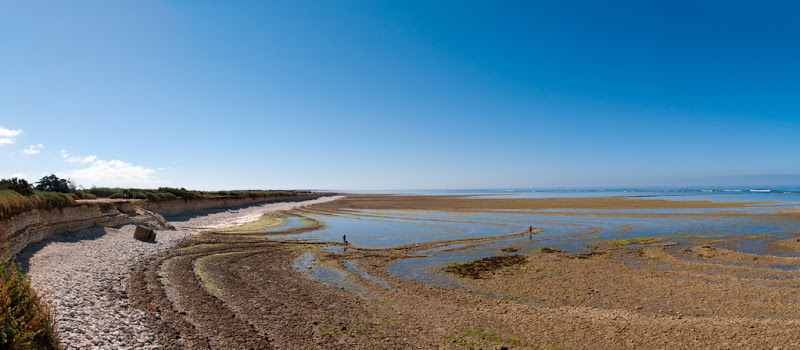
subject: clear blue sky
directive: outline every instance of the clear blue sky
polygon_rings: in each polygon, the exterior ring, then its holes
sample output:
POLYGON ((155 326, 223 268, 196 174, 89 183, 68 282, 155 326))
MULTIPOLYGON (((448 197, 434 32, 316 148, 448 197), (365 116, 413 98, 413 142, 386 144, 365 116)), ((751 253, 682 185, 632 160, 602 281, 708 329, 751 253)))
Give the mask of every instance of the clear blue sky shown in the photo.
POLYGON ((438 1, 0 1, 0 177, 22 174, 30 181, 50 173, 75 178, 79 184, 146 187, 179 186, 196 189, 275 188, 368 189, 653 185, 682 183, 694 179, 765 174, 800 175, 800 5, 792 1, 550 1, 544 2, 438 1))

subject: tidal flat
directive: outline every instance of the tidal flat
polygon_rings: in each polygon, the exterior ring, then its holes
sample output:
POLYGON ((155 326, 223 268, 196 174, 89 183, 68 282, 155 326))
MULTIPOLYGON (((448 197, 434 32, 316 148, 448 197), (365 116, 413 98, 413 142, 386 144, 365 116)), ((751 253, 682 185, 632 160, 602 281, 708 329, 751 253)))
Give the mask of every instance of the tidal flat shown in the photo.
POLYGON ((775 202, 682 200, 604 197, 594 198, 527 198, 450 195, 349 195, 338 200, 263 217, 257 222, 191 236, 174 249, 137 266, 130 284, 132 303, 146 313, 148 325, 164 348, 410 349, 479 349, 740 348, 800 348, 798 291, 800 287, 800 214, 795 205, 775 202))

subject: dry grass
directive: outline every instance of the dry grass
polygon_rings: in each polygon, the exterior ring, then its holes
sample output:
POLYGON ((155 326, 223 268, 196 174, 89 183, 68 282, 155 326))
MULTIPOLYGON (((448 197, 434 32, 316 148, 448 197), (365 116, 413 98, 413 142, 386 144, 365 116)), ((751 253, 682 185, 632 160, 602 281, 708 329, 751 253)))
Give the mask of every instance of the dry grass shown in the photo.
POLYGON ((0 220, 4 219, 23 212, 34 209, 44 209, 59 208, 74 205, 76 197, 74 194, 67 194, 63 193, 35 191, 35 194, 31 196, 24 196, 12 190, 0 190, 0 220))

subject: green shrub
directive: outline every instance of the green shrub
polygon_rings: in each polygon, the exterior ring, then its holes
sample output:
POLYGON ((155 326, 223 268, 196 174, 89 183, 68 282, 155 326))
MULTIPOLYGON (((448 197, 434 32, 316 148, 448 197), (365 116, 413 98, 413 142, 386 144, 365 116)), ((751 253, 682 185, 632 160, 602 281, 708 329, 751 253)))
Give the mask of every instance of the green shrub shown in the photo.
POLYGON ((57 337, 55 322, 48 306, 44 302, 39 294, 31 288, 29 278, 22 273, 18 266, 4 258, 0 260, 0 348, 5 349, 62 349, 57 337))
POLYGON ((162 199, 162 195, 159 193, 149 192, 145 192, 146 197, 148 200, 155 201, 162 199))
POLYGON ((177 196, 171 193, 167 192, 160 192, 155 194, 156 195, 158 200, 166 200, 179 198, 177 196))
POLYGON ((85 191, 90 193, 100 198, 110 198, 114 194, 119 193, 121 197, 124 190, 120 188, 97 187, 93 187, 85 191))
POLYGON ((147 195, 142 191, 129 191, 129 198, 138 199, 148 199, 147 195))
POLYGON ((95 195, 87 192, 81 191, 77 192, 75 194, 78 199, 95 199, 98 197, 95 195))
MULTIPOLYGON (((136 199, 146 199, 154 201, 180 198, 187 199, 197 199, 202 198, 206 195, 212 195, 236 197, 253 197, 251 198, 282 196, 289 196, 299 194, 295 191, 282 191, 270 190, 266 191, 258 190, 224 191, 215 191, 205 192, 188 190, 184 188, 179 188, 163 187, 156 189, 149 189, 96 187, 90 189, 81 191, 78 193, 85 193, 94 195, 98 198, 110 198, 114 199, 125 198, 123 193, 129 193, 129 198, 136 199)), ((82 199, 84 195, 80 195, 82 199)))
POLYGON ((236 197, 248 197, 255 198, 264 197, 291 196, 296 195, 300 192, 295 191, 279 190, 241 190, 237 191, 225 191, 207 192, 207 193, 216 195, 236 197))
POLYGON ((194 199, 203 198, 203 194, 198 191, 191 191, 184 188, 177 189, 177 188, 162 187, 158 188, 157 192, 165 192, 170 193, 176 196, 176 197, 180 197, 184 199, 194 199))
POLYGON ((26 180, 22 179, 14 178, 9 179, 4 179, 0 180, 0 189, 12 190, 24 196, 29 196, 34 194, 33 188, 26 180))

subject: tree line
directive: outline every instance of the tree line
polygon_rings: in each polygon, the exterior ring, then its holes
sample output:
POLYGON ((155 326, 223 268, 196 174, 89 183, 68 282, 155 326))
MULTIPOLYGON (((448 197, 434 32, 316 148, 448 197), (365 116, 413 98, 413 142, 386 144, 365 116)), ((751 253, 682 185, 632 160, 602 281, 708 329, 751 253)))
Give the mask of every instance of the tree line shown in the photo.
POLYGON ((48 192, 73 193, 77 191, 76 181, 69 179, 63 179, 53 174, 41 178, 41 179, 33 185, 29 183, 24 179, 16 178, 16 177, 9 179, 0 179, 0 190, 5 189, 14 191, 24 196, 29 196, 34 194, 34 190, 48 192))

